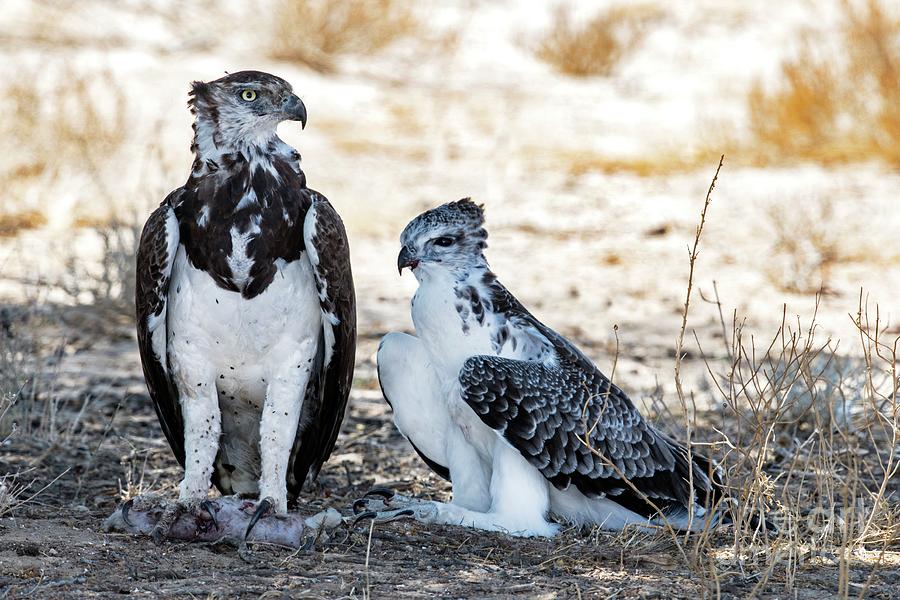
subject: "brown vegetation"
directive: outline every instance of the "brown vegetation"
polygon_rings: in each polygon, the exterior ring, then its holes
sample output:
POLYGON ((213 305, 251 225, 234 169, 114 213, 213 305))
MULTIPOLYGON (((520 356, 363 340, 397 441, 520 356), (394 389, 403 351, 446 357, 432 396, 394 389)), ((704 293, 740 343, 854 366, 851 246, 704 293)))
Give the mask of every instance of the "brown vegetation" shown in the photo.
POLYGON ((0 150, 8 157, 0 167, 0 185, 5 189, 6 201, 0 234, 42 225, 49 219, 45 209, 56 205, 56 199, 47 196, 59 190, 55 187, 66 179, 70 186, 65 192, 79 191, 83 198, 92 200, 92 211, 111 201, 110 180, 117 175, 108 163, 123 146, 126 138, 126 100, 122 88, 108 71, 84 73, 66 65, 57 71, 49 85, 36 73, 23 71, 8 79, 0 88, 5 117, 0 125, 0 150))
POLYGON ((369 53, 378 51, 397 39, 408 35, 414 30, 417 23, 412 10, 412 4, 407 0, 278 0, 275 10, 269 53, 274 58, 302 63, 322 72, 333 70, 336 57, 349 53, 369 53))
POLYGON ((614 68, 643 38, 648 23, 660 15, 659 9, 648 5, 638 4, 607 9, 600 12, 582 25, 573 24, 571 12, 562 6, 557 9, 552 25, 535 48, 536 55, 562 73, 579 77, 610 74, 614 68))
POLYGON ((839 56, 828 55, 819 47, 818 40, 807 37, 798 55, 784 62, 781 68, 781 80, 775 90, 766 90, 762 83, 757 83, 750 91, 747 102, 752 136, 759 147, 757 159, 762 163, 789 158, 830 163, 858 161, 876 158, 900 166, 900 17, 890 12, 879 0, 867 0, 862 7, 845 1, 839 56))

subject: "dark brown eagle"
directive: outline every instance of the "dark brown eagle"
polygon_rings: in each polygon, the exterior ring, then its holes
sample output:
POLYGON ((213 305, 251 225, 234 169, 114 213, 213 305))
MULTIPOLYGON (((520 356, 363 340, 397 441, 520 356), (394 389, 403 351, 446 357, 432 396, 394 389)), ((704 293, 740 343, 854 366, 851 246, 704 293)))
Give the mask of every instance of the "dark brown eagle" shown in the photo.
POLYGON ((182 510, 197 510, 213 484, 222 494, 261 498, 256 514, 284 513, 307 479, 314 479, 334 448, 352 383, 356 336, 355 300, 347 237, 341 219, 325 197, 307 187, 298 152, 278 137, 276 126, 285 119, 306 123, 306 108, 285 80, 266 73, 244 70, 207 83, 193 83, 189 105, 194 116, 193 167, 186 184, 171 193, 150 216, 142 233, 137 259, 137 333, 145 378, 166 438, 184 471, 177 507, 157 527, 160 536, 182 510))

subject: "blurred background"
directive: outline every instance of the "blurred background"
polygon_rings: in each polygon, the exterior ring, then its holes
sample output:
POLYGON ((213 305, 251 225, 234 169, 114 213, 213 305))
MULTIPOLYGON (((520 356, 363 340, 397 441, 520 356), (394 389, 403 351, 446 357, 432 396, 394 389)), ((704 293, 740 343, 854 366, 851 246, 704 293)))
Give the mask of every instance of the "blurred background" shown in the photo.
MULTIPOLYGON (((819 460, 805 472, 828 475, 803 495, 787 490, 778 501, 799 521, 813 505, 833 512, 836 492, 862 468, 839 462, 867 455, 891 479, 884 454, 897 443, 897 339, 900 329, 900 3, 888 0, 537 1, 533 0, 4 0, 0 5, 0 492, 0 516, 16 511, 41 519, 42 503, 86 511, 95 530, 117 501, 153 489, 172 494, 180 473, 161 438, 141 375, 132 324, 135 244, 144 220, 169 191, 183 184, 190 170, 191 117, 186 105, 189 83, 244 69, 270 71, 290 81, 309 109, 307 129, 285 122, 279 134, 301 152, 309 184, 332 200, 348 227, 358 299, 360 336, 354 393, 338 450, 324 473, 327 488, 350 498, 372 481, 425 481, 446 494, 393 429, 375 379, 374 350, 384 332, 413 329, 408 312, 415 279, 396 273, 399 231, 413 216, 438 204, 469 196, 486 206, 490 262, 502 281, 545 323, 574 340, 652 416, 705 408, 722 411, 698 430, 730 434, 727 447, 759 450, 733 472, 753 474, 755 494, 769 495, 780 466, 819 460), (708 187, 722 153, 725 157, 703 231, 680 367, 685 391, 677 394, 673 366, 688 282, 689 254, 708 187), (849 432, 839 440, 808 441, 837 422, 849 432), (893 423, 894 429, 859 438, 862 422, 893 423), (21 508, 39 490, 40 504, 21 508)), ((854 495, 875 513, 886 545, 900 541, 900 508, 883 509, 885 485, 867 480, 854 495)), ((80 552, 90 556, 99 541, 87 537, 80 552)), ((874 521, 863 510, 862 540, 874 521)))
MULTIPOLYGON (((0 10, 0 49, 4 73, 0 98, 0 291, 7 328, 49 313, 60 342, 50 347, 69 356, 110 336, 126 342, 131 334, 135 242, 146 215, 190 172, 191 117, 186 106, 188 83, 243 69, 268 70, 289 80, 309 108, 308 128, 284 123, 280 135, 300 150, 310 185, 330 198, 345 219, 351 240, 362 330, 361 360, 370 361, 376 340, 386 331, 412 328, 407 309, 415 280, 395 275, 398 232, 417 212, 468 195, 486 206, 491 245, 488 256, 503 281, 548 324, 580 342, 607 368, 618 348, 629 371, 625 387, 672 386, 667 375, 681 318, 688 270, 688 253, 707 188, 721 153, 727 156, 709 214, 695 281, 703 300, 694 303, 690 328, 720 346, 734 319, 768 335, 788 319, 816 317, 823 338, 853 339, 859 301, 881 305, 882 325, 897 330, 900 250, 900 7, 882 0, 784 0, 777 2, 576 2, 357 0, 156 1, 6 0, 0 10)), ((110 350, 119 367, 138 371, 132 343, 110 350)), ((44 328, 34 344, 47 342, 44 328)))
MULTIPOLYGON (((88 345, 110 333, 125 340, 130 334, 136 238, 149 211, 189 174, 191 118, 186 106, 188 83, 243 69, 268 70, 290 80, 309 108, 309 127, 284 124, 280 135, 300 150, 310 185, 333 200, 349 229, 359 298, 363 359, 368 360, 381 333, 410 328, 408 300, 415 287, 413 277, 398 278, 394 267, 399 230, 419 211, 467 195, 486 205, 491 241, 489 258, 502 279, 546 322, 588 348, 606 366, 618 347, 639 390, 668 369, 683 306, 691 243, 707 187, 721 154, 727 156, 709 215, 695 282, 704 301, 695 302, 690 327, 721 343, 733 318, 770 333, 786 319, 816 315, 824 337, 853 338, 859 301, 881 305, 882 324, 895 331, 900 274, 900 16, 897 5, 880 0, 784 0, 777 2, 578 2, 351 0, 162 1, 6 0, 0 10, 0 49, 4 73, 0 98, 0 289, 7 331, 39 307, 50 307, 64 342, 55 351, 77 353, 73 339, 88 345)), ((137 371, 132 345, 116 349, 117 365, 137 371)))
POLYGON ((703 274, 717 281, 725 304, 779 319, 783 301, 806 311, 814 294, 822 290, 826 315, 834 304, 839 321, 855 303, 861 285, 883 302, 895 301, 900 285, 900 184, 900 30, 897 6, 880 0, 745 2, 570 2, 354 0, 191 1, 7 0, 0 11, 0 50, 4 68, 0 146, 0 294, 15 300, 38 292, 59 303, 120 303, 128 315, 134 235, 148 212, 189 173, 190 116, 186 106, 188 84, 245 68, 272 71, 291 81, 310 109, 309 128, 283 125, 282 137, 300 149, 310 184, 333 200, 347 223, 355 253, 364 323, 377 329, 400 326, 411 284, 392 274, 398 230, 420 210, 467 195, 486 204, 498 272, 519 281, 516 291, 537 307, 567 305, 556 324, 604 339, 614 323, 657 329, 679 304, 686 271, 685 248, 720 153, 727 159, 710 219, 703 274))

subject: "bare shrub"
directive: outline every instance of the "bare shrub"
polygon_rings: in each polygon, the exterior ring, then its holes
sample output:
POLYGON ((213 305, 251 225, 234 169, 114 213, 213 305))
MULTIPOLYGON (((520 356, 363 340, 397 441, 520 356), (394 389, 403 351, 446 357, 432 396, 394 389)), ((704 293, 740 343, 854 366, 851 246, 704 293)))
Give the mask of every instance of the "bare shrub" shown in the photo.
MULTIPOLYGON (((759 572, 759 587, 778 578, 790 592, 798 569, 812 555, 823 552, 835 556, 841 570, 835 592, 847 598, 850 564, 857 549, 886 549, 900 542, 897 475, 900 456, 896 456, 900 418, 897 363, 900 339, 882 339, 877 315, 872 323, 862 301, 855 321, 860 334, 859 356, 839 356, 833 340, 817 341, 815 315, 807 324, 785 320, 766 345, 744 333, 744 323, 734 318, 728 349, 730 360, 726 371, 716 375, 718 400, 727 408, 715 424, 723 439, 715 443, 726 470, 726 484, 736 501, 734 513, 738 518, 733 534, 732 558, 718 569, 740 566, 759 572), (766 535, 754 522, 763 516, 778 526, 777 533, 766 535)), ((716 577, 703 569, 710 582, 716 577)))
POLYGON ((68 192, 75 188, 83 198, 112 198, 109 181, 119 175, 111 164, 111 159, 123 146, 126 134, 126 101, 124 91, 108 71, 86 74, 65 66, 47 84, 37 72, 22 72, 6 79, 0 86, 0 105, 6 116, 0 124, 0 182, 7 196, 3 218, 9 232, 45 223, 59 199, 47 195, 58 193, 55 187, 66 179, 68 192))
POLYGON ((64 257, 65 269, 59 279, 47 284, 64 292, 72 304, 88 307, 102 318, 118 317, 129 323, 134 314, 134 301, 136 270, 136 255, 142 226, 137 218, 126 220, 118 218, 93 228, 101 243, 101 253, 98 260, 88 262, 73 252, 64 257))
POLYGON ((570 9, 561 6, 556 10, 552 24, 535 49, 536 56, 562 73, 575 76, 609 75, 622 58, 634 49, 646 33, 646 26, 660 15, 659 8, 640 4, 603 10, 582 25, 574 25, 570 9))
POLYGON ((706 597, 719 597, 723 584, 736 578, 754 583, 747 597, 779 587, 792 596, 802 567, 817 556, 830 557, 838 572, 834 590, 837 597, 866 597, 881 565, 881 559, 863 563, 861 554, 882 554, 900 543, 900 453, 900 337, 887 335, 877 307, 872 311, 862 293, 854 320, 860 343, 855 354, 838 354, 838 342, 818 336, 815 312, 807 323, 789 321, 785 307, 780 327, 767 339, 745 332, 745 320, 733 314, 730 335, 717 293, 712 302, 718 306, 723 333, 724 358, 715 359, 694 334, 712 383, 710 409, 698 409, 695 396, 682 388, 681 368, 699 244, 710 203, 711 184, 692 246, 682 325, 676 345, 675 381, 680 415, 654 397, 653 406, 669 415, 669 424, 682 420, 684 427, 679 437, 687 440, 689 451, 714 456, 722 469, 721 476, 729 497, 719 507, 733 520, 730 529, 712 528, 704 520, 699 532, 681 535, 668 526, 661 531, 670 537, 684 563, 702 583, 706 597), (866 582, 851 581, 851 569, 868 568, 866 582))
POLYGON ((344 54, 353 53, 360 54, 378 51, 392 42, 413 32, 417 25, 417 21, 412 12, 412 3, 407 0, 278 0, 273 12, 274 16, 269 53, 274 58, 302 63, 314 69, 324 72, 333 70, 336 57, 344 54))
POLYGON ((0 443, 15 433, 22 425, 23 418, 29 413, 37 394, 39 369, 37 362, 39 353, 37 340, 26 323, 33 318, 33 312, 17 307, 1 307, 0 312, 0 443))
POLYGON ((830 197, 809 200, 802 212, 781 203, 772 204, 766 212, 767 225, 772 232, 771 260, 765 263, 765 276, 780 289, 796 293, 813 293, 827 289, 831 268, 843 259, 842 245, 846 236, 836 234, 838 227, 834 204, 830 197))
POLYGON ((782 64, 780 81, 775 89, 767 90, 760 82, 753 86, 747 98, 751 134, 761 151, 756 158, 761 162, 783 157, 832 163, 880 158, 895 165, 900 165, 900 31, 900 18, 891 14, 879 0, 867 0, 862 6, 847 1, 843 5, 844 17, 840 47, 835 57, 825 51, 817 39, 806 37, 797 55, 782 64))

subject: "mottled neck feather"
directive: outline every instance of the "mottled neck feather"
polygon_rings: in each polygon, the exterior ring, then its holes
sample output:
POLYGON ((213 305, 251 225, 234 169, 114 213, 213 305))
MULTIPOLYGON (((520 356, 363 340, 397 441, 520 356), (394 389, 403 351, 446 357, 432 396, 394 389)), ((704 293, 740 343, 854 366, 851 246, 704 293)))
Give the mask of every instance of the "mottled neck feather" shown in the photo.
POLYGON ((242 161, 250 164, 253 170, 258 166, 277 174, 272 162, 279 159, 288 163, 299 173, 300 154, 277 136, 277 121, 264 121, 252 127, 244 126, 238 122, 224 118, 215 107, 196 101, 190 106, 196 118, 193 124, 194 135, 192 140, 191 149, 195 157, 192 169, 192 178, 215 172, 236 162, 242 161))

